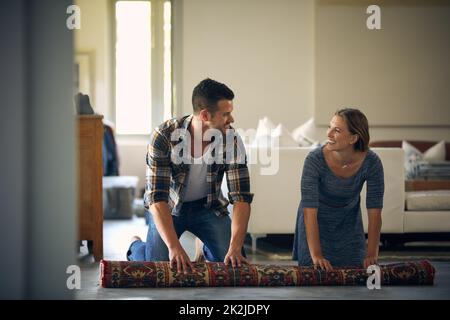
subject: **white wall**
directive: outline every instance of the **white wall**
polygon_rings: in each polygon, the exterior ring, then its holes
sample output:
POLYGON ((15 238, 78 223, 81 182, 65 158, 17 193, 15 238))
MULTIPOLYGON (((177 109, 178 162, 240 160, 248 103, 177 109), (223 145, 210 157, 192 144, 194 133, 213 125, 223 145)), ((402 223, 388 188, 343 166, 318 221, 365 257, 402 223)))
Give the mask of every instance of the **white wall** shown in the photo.
MULTIPOLYGON (((446 127, 438 127, 434 128, 426 127, 388 127, 370 126, 370 133, 371 141, 382 140, 418 140, 437 141, 444 140, 450 143, 450 128, 446 127)), ((319 141, 322 136, 324 141, 326 138, 326 127, 316 127, 315 135, 319 141)))
MULTIPOLYGON (((183 47, 182 58, 183 100, 182 109, 185 114, 191 111, 191 98, 192 88, 203 78, 208 76, 227 83, 236 92, 235 107, 236 126, 244 129, 256 127, 258 119, 266 115, 276 123, 283 123, 290 131, 314 115, 314 69, 315 61, 314 35, 317 28, 315 18, 315 0, 299 1, 264 1, 254 0, 246 1, 190 0, 182 2, 182 27, 174 30, 182 30, 183 47)), ((372 140, 391 139, 445 140, 450 141, 450 128, 429 126, 390 126, 371 127, 372 140)), ((317 129, 325 138, 326 130, 323 126, 317 129)), ((403 117, 408 118, 416 111, 411 109, 403 117)), ((382 111, 372 109, 372 113, 378 116, 382 111)))
POLYGON ((450 1, 414 1, 406 2, 402 0, 342 0, 338 1, 326 0, 317 0, 316 4, 315 17, 316 24, 315 41, 316 49, 315 62, 315 118, 319 124, 328 124, 329 117, 338 107, 349 106, 356 106, 365 112, 372 124, 393 126, 420 125, 424 126, 443 125, 450 126, 450 93, 448 86, 450 79, 450 1), (369 16, 366 12, 367 7, 372 4, 380 5, 381 30, 369 30, 366 23, 369 16))
POLYGON ((281 122, 290 129, 307 120, 313 113, 313 1, 283 0, 278 1, 268 0, 232 0, 228 1, 214 0, 183 0, 183 19, 181 28, 183 41, 182 76, 183 93, 182 110, 186 114, 192 111, 191 98, 192 90, 197 83, 207 76, 228 84, 235 93, 235 127, 247 129, 256 127, 258 119, 266 115, 276 122, 281 122))
POLYGON ((79 6, 81 10, 81 29, 75 31, 75 49, 76 53, 89 53, 91 60, 91 72, 93 83, 91 86, 94 90, 91 99, 91 103, 96 113, 104 115, 106 119, 111 119, 112 108, 111 101, 112 84, 111 77, 112 72, 111 67, 111 60, 114 54, 110 49, 110 18, 109 9, 110 1, 106 0, 76 0, 75 4, 79 6))
MULTIPOLYGON (((247 129, 256 127, 259 117, 268 116, 276 123, 283 123, 290 131, 305 122, 314 115, 314 80, 315 50, 314 46, 315 22, 314 14, 315 0, 280 0, 276 1, 260 0, 231 0, 227 1, 215 0, 174 0, 175 13, 179 15, 174 23, 175 40, 174 47, 175 61, 181 63, 174 68, 181 80, 177 85, 177 92, 181 92, 181 100, 177 108, 179 115, 192 113, 191 96, 193 87, 206 76, 228 84, 236 93, 235 110, 236 127, 247 129)), ((101 11, 107 8, 107 0, 78 0, 84 14, 83 24, 86 37, 79 35, 76 47, 82 42, 107 56, 107 43, 104 37, 107 29, 107 19, 101 11), (91 16, 95 17, 95 23, 91 21, 91 16), (89 36, 93 36, 93 40, 88 42, 89 36)), ((138 175, 140 179, 139 188, 144 187, 146 145, 148 141, 147 137, 117 137, 121 163, 120 169, 122 175, 138 175)), ((389 139, 450 140, 450 127, 402 127, 393 125, 388 127, 371 127, 372 140, 389 139)), ((108 73, 107 64, 102 67, 96 66, 97 73, 108 73)), ((317 131, 325 137, 325 127, 319 127, 317 131)), ((108 109, 104 107, 105 117, 110 116, 108 109)), ((102 91, 106 101, 108 95, 102 91)))
POLYGON ((128 138, 121 136, 123 137, 117 137, 118 150, 119 154, 118 153, 120 164, 120 175, 136 176, 139 178, 138 185, 137 195, 139 194, 140 190, 144 188, 145 184, 146 160, 146 150, 148 139, 144 138, 128 138))

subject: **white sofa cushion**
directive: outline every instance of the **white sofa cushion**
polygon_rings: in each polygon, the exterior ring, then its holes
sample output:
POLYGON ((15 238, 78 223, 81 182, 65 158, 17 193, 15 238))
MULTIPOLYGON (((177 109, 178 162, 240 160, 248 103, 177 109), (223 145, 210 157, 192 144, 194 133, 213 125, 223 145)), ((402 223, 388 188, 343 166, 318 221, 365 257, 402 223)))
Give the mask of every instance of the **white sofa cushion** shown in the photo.
POLYGON ((406 210, 411 211, 433 211, 450 210, 450 190, 435 190, 431 191, 420 191, 406 192, 406 210))

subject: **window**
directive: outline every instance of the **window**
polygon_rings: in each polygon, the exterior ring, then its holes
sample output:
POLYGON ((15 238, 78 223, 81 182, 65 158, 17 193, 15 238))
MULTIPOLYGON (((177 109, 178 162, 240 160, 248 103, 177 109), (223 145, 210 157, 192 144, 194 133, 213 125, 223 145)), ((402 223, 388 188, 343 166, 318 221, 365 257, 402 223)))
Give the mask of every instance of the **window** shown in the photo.
POLYGON ((172 76, 171 78, 172 70, 171 47, 172 40, 171 35, 172 28, 171 27, 171 1, 165 1, 164 4, 163 20, 164 40, 164 107, 164 118, 167 119, 172 116, 171 108, 172 104, 172 76))
POLYGON ((118 134, 135 135, 149 134, 154 126, 171 117, 172 112, 171 41, 171 1, 154 0, 150 1, 130 1, 120 0, 115 2, 115 106, 116 128, 118 134))

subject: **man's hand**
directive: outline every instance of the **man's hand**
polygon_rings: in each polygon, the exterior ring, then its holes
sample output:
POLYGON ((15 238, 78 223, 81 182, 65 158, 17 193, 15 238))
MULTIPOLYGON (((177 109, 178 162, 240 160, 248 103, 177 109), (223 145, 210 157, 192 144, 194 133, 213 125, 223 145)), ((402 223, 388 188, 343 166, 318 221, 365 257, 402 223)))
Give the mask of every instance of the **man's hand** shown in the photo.
POLYGON ((246 202, 240 201, 236 201, 233 206, 233 215, 231 233, 231 238, 229 248, 227 253, 224 259, 224 264, 229 265, 231 261, 232 267, 240 267, 242 263, 249 264, 245 257, 242 256, 242 249, 247 229, 249 219, 250 215, 250 204, 246 202))
POLYGON ((184 272, 184 274, 186 274, 190 271, 194 272, 198 272, 197 271, 192 263, 189 258, 184 249, 180 245, 174 249, 170 250, 169 248, 169 252, 170 266, 172 268, 177 267, 177 272, 179 273, 184 272))
POLYGON ((242 263, 248 264, 248 262, 245 257, 242 256, 241 251, 240 249, 232 249, 230 248, 227 253, 224 260, 224 262, 227 266, 231 262, 232 267, 235 268, 237 265, 237 267, 241 267, 242 263))
POLYGON ((333 269, 333 268, 330 262, 322 256, 317 256, 319 257, 312 257, 314 268, 315 269, 319 268, 324 269, 327 271, 332 271, 333 269))
POLYGON ((364 260, 364 268, 366 269, 371 265, 375 265, 379 262, 377 262, 377 257, 375 256, 367 256, 364 260))

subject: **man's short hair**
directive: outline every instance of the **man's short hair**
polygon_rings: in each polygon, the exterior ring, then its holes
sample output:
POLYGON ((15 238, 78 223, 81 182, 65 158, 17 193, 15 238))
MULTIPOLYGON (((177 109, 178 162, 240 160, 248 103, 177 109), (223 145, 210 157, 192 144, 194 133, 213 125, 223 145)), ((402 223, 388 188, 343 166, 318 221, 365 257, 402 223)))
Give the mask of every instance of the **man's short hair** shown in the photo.
POLYGON ((214 115, 218 108, 217 103, 221 100, 234 100, 234 94, 232 90, 224 84, 208 78, 203 80, 194 88, 192 96, 192 101, 194 113, 197 114, 203 109, 207 109, 210 113, 214 115))

